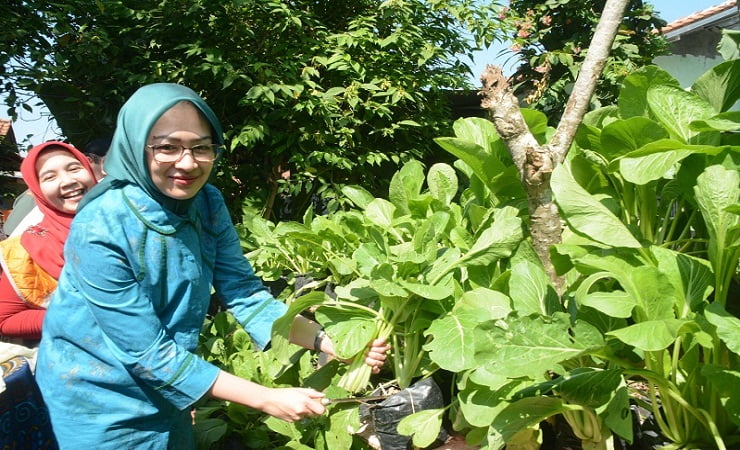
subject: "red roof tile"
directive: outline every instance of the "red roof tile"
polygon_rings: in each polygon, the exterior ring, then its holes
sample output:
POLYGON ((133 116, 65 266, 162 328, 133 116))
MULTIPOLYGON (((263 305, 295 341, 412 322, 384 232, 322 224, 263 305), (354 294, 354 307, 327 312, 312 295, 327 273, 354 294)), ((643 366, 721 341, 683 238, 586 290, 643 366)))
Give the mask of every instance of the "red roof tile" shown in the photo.
POLYGON ((712 16, 737 6, 737 0, 730 0, 725 2, 691 14, 682 18, 676 20, 668 24, 661 30, 664 34, 679 28, 689 25, 698 21, 712 16))
POLYGON ((9 132, 10 131, 12 122, 8 119, 0 119, 0 136, 6 136, 9 132))

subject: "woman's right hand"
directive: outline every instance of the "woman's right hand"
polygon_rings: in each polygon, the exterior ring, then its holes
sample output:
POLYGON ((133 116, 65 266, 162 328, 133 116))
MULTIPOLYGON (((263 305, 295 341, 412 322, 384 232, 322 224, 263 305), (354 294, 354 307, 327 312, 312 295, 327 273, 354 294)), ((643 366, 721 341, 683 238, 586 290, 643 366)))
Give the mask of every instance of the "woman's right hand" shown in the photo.
POLYGON ((326 410, 320 400, 324 398, 324 394, 313 389, 292 387, 284 388, 270 388, 241 378, 221 370, 208 393, 218 399, 235 402, 262 412, 288 422, 294 422, 309 417, 313 417, 323 414, 326 410))
POLYGON ((306 418, 315 417, 324 413, 325 409, 321 402, 324 394, 313 389, 305 388, 269 388, 262 404, 257 406, 258 409, 269 415, 288 422, 294 422, 306 418))

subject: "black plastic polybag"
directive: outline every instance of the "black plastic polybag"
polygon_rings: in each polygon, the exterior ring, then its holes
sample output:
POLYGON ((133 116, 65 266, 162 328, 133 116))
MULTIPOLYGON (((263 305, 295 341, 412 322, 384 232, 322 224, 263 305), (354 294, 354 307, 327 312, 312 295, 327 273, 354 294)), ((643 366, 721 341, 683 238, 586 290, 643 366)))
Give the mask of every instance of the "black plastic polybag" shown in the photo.
MULTIPOLYGON (((444 402, 441 390, 435 381, 431 378, 426 378, 392 395, 382 402, 370 407, 375 430, 382 450, 405 450, 413 448, 410 436, 400 435, 397 431, 397 425, 405 417, 419 411, 444 407, 444 402)), ((441 428, 437 438, 437 446, 446 441, 449 436, 445 429, 441 428)))

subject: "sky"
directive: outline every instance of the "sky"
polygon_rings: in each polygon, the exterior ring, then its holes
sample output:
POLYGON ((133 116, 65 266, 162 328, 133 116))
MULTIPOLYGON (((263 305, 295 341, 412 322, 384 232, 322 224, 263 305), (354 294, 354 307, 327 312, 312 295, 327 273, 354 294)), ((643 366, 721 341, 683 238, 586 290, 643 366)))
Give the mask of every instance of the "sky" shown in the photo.
MULTIPOLYGON (((39 112, 46 110, 42 107, 34 107, 34 113, 22 111, 17 121, 13 122, 14 133, 19 144, 28 145, 36 145, 59 136, 53 131, 57 129, 55 122, 51 122, 39 112), (32 136, 26 140, 27 135, 32 136)), ((661 17, 668 22, 684 17, 690 14, 724 2, 724 0, 649 0, 655 7, 661 17)), ((507 44, 496 44, 487 50, 479 52, 475 55, 471 65, 474 76, 470 79, 475 85, 479 83, 478 78, 487 64, 497 64, 502 66, 505 72, 510 72, 512 68, 511 63, 507 64, 507 58, 498 56, 500 50, 508 48, 507 44)), ((6 117, 4 109, 0 105, 1 110, 0 117, 6 117)))

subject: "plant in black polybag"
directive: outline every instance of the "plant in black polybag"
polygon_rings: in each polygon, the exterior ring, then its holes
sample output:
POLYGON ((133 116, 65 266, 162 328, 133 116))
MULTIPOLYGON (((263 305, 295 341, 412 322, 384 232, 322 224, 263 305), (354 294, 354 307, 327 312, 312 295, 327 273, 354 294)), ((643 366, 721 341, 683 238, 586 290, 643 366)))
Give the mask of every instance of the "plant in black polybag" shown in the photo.
POLYGON ((448 433, 441 425, 442 412, 445 406, 441 390, 435 381, 431 378, 425 378, 392 395, 382 402, 375 404, 363 404, 360 408, 361 418, 369 420, 372 424, 382 450, 405 450, 419 447, 419 441, 423 441, 422 448, 443 444, 449 437, 448 433), (410 433, 402 432, 403 427, 399 427, 400 422, 415 413, 438 411, 435 415, 440 419, 437 427, 426 427, 422 430, 417 428, 410 433), (427 436, 419 439, 415 438, 412 446, 412 434, 420 433, 424 431, 434 433, 431 437, 427 436))

